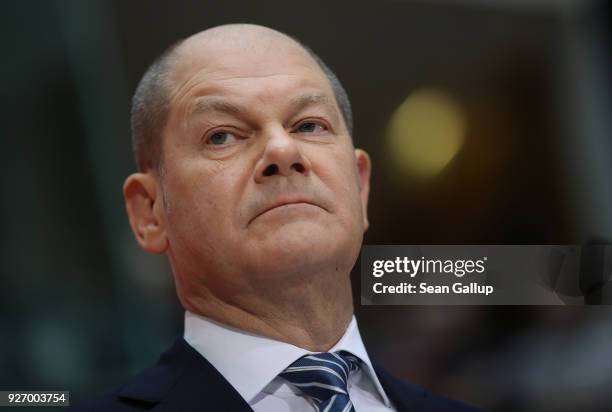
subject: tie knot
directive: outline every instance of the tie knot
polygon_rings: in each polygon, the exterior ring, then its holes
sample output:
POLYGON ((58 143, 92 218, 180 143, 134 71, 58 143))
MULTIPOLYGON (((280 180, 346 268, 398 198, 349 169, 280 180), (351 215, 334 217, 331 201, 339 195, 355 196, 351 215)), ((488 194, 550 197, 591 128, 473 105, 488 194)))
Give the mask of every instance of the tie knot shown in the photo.
POLYGON ((293 363, 279 375, 288 381, 314 400, 320 407, 326 404, 342 405, 347 406, 349 402, 347 385, 349 374, 359 368, 360 360, 356 357, 344 351, 333 353, 322 353, 305 355, 293 363))

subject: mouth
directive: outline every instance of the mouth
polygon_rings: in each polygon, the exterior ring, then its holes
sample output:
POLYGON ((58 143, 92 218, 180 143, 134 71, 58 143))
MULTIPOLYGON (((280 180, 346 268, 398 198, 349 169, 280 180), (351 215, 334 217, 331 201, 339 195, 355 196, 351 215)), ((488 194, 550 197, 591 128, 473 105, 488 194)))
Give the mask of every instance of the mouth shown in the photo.
POLYGON ((254 216, 248 223, 249 224, 259 217, 271 211, 276 209, 293 205, 302 205, 313 206, 323 210, 327 210, 319 205, 309 200, 305 199, 295 199, 291 200, 281 200, 272 204, 265 208, 254 216))

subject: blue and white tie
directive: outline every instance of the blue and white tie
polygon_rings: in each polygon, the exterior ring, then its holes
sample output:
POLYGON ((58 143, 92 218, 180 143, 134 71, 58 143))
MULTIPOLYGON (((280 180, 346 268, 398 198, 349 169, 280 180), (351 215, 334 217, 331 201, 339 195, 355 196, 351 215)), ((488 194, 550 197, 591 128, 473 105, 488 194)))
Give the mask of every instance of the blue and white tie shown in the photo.
POLYGON ((341 351, 336 353, 322 353, 306 355, 296 361, 283 371, 279 376, 285 379, 311 398, 314 402, 319 412, 355 412, 348 394, 347 384, 349 374, 359 368, 360 360, 346 351, 341 351))

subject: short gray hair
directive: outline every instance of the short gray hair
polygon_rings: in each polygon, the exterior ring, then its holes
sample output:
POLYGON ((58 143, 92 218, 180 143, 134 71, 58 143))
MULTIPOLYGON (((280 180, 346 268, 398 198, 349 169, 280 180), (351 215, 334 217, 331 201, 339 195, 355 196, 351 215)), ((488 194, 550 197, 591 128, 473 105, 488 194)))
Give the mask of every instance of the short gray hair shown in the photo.
MULTIPOLYGON (((132 100, 131 115, 131 122, 132 144, 137 167, 141 171, 152 170, 161 171, 160 167, 162 162, 162 133, 167 121, 170 105, 170 91, 172 86, 169 77, 176 55, 175 50, 185 41, 181 39, 170 46, 148 67, 137 87, 132 100)), ((307 51, 320 67, 330 83, 336 100, 350 135, 353 135, 353 119, 350 101, 344 88, 335 74, 311 49, 297 40, 293 39, 307 51)))

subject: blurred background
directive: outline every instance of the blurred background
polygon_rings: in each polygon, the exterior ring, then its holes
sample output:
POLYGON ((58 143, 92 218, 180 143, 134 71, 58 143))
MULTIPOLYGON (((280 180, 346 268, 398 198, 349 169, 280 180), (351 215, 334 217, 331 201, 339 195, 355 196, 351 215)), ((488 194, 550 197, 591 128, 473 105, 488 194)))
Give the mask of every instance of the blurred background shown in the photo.
MULTIPOLYGON (((121 191, 124 178, 135 169, 130 148, 129 117, 130 98, 144 70, 163 49, 177 39, 215 25, 232 22, 261 23, 293 35, 315 50, 339 76, 353 101, 356 143, 371 153, 374 167, 367 244, 578 244, 595 235, 612 239, 612 9, 609 1, 547 0, 391 0, 339 2, 218 2, 65 0, 4 2, 2 16, 2 138, 0 148, 0 389, 71 390, 73 402, 109 389, 156 360, 182 330, 183 313, 175 294, 171 274, 164 258, 147 255, 138 248, 127 223, 121 191)), ((371 354, 398 376, 433 391, 495 411, 612 411, 612 307, 356 307, 362 334, 371 354)), ((359 296, 359 273, 353 273, 356 301, 359 296)))

